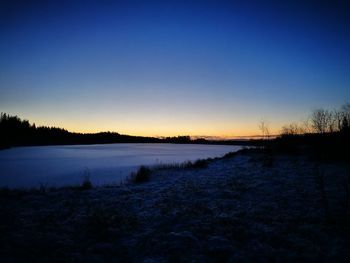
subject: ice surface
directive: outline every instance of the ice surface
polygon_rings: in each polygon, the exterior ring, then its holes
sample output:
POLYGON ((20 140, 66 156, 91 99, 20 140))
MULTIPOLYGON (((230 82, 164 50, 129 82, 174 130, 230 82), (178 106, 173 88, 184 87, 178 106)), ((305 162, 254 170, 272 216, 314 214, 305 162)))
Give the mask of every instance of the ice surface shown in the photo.
POLYGON ((173 144, 105 144, 102 145, 49 146, 19 147, 0 151, 0 187, 37 187, 41 185, 52 186, 59 186, 80 184, 84 180, 84 175, 88 174, 93 184, 106 184, 119 183, 124 180, 131 172, 136 170, 141 165, 150 165, 162 163, 175 163, 204 158, 215 157, 219 157, 228 152, 240 150, 241 146, 213 145, 173 144))

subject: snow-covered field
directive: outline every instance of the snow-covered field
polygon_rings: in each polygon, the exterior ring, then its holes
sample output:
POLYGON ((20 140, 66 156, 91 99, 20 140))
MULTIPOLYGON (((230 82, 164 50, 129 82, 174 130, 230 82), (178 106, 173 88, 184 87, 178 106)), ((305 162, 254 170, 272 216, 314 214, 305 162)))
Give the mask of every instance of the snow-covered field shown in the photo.
POLYGON ((110 187, 96 187, 86 191, 78 188, 48 189, 43 188, 37 191, 1 190, 0 195, 0 262, 306 262, 350 262, 350 227, 349 194, 350 164, 335 162, 321 162, 304 155, 268 155, 257 150, 248 150, 229 157, 211 160, 207 168, 190 168, 153 170, 149 182, 138 184, 131 183, 110 187))
POLYGON ((106 144, 102 145, 48 146, 26 147, 19 147, 0 151, 0 187, 37 187, 41 185, 54 186, 75 185, 80 184, 84 179, 87 174, 94 185, 119 183, 127 177, 131 172, 136 170, 141 165, 150 165, 164 163, 176 163, 212 157, 219 157, 229 152, 241 149, 241 146, 174 144, 106 144))

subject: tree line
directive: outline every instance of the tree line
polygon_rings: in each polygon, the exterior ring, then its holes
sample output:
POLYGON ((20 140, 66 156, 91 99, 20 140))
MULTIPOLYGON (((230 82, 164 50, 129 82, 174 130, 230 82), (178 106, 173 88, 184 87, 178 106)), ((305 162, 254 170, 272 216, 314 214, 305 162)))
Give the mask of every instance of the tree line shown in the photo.
POLYGON ((181 136, 160 138, 139 136, 124 135, 114 132, 110 132, 88 133, 89 134, 70 132, 65 129, 54 127, 41 126, 37 127, 35 124, 31 124, 28 120, 23 120, 16 116, 12 116, 5 113, 1 113, 0 118, 0 148, 5 148, 13 146, 47 145, 57 145, 80 144, 90 144, 113 143, 196 143, 203 142, 203 140, 191 140, 190 136, 181 136))
POLYGON ((327 109, 321 108, 314 110, 308 118, 300 123, 293 123, 283 126, 281 132, 281 136, 290 135, 313 134, 321 134, 342 132, 343 133, 348 133, 350 129, 350 102, 342 106, 338 109, 329 110, 327 109))
POLYGON ((282 127, 281 134, 277 138, 270 143, 277 150, 297 153, 298 152, 312 152, 314 156, 316 156, 326 160, 332 159, 350 161, 350 129, 349 125, 350 119, 350 102, 337 109, 330 110, 322 108, 317 109, 311 112, 307 119, 299 123, 293 123, 282 127))

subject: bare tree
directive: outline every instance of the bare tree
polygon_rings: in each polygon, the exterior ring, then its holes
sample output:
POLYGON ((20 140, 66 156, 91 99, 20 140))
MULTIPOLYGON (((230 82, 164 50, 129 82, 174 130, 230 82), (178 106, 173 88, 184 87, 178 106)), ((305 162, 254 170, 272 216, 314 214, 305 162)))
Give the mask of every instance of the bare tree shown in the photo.
POLYGON ((296 135, 305 133, 305 130, 301 126, 296 123, 291 123, 293 124, 286 125, 282 127, 281 135, 296 135))
POLYGON ((312 127, 316 133, 325 133, 333 130, 333 121, 332 112, 329 111, 321 108, 321 109, 314 110, 311 116, 312 127))
POLYGON ((345 103, 347 104, 342 105, 341 110, 347 113, 348 114, 350 114, 350 103, 345 103))
POLYGON ((333 111, 334 125, 335 131, 340 131, 342 129, 342 125, 344 118, 345 115, 343 111, 339 110, 335 110, 333 111))
POLYGON ((270 137, 270 131, 267 123, 265 122, 267 121, 261 120, 259 124, 259 129, 261 130, 263 138, 265 139, 269 139, 270 137))
MULTIPOLYGON (((330 133, 342 131, 350 131, 350 103, 348 103, 343 105, 340 109, 326 110, 322 108, 314 110, 310 116, 301 123, 293 123, 283 126, 281 130, 281 135, 293 135, 309 133, 325 133, 330 132, 330 133)), ((265 128, 266 124, 263 120, 259 125, 260 131, 261 129, 265 135, 265 128)))
POLYGON ((344 104, 341 108, 341 110, 346 118, 347 118, 348 121, 350 121, 350 103, 348 103, 344 104))
POLYGON ((311 133, 312 131, 312 126, 310 118, 309 117, 307 118, 306 119, 302 121, 302 126, 305 134, 306 133, 311 133))
POLYGON ((328 120, 327 131, 329 132, 333 132, 337 131, 336 122, 335 111, 327 111, 328 113, 328 120))
POLYGON ((342 121, 340 130, 343 131, 349 131, 350 129, 350 103, 346 103, 348 104, 343 105, 341 109, 343 119, 342 121))

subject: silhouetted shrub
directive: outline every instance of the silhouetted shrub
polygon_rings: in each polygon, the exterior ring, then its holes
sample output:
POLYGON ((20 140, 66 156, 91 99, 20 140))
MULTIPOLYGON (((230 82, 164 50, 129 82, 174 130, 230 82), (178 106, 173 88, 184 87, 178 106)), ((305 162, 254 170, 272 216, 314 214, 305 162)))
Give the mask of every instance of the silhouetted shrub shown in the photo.
POLYGON ((208 161, 208 160, 203 159, 200 159, 196 160, 193 164, 192 162, 191 168, 205 168, 207 167, 209 162, 208 161))
POLYGON ((238 152, 230 152, 226 153, 223 157, 224 158, 231 158, 237 156, 238 152))
POLYGON ((158 164, 152 167, 152 169, 157 170, 175 169, 183 169, 188 167, 191 162, 189 161, 185 161, 187 162, 179 163, 164 163, 158 164))
POLYGON ((132 173, 131 176, 131 181, 135 183, 143 183, 149 181, 150 177, 151 171, 148 167, 144 166, 141 166, 136 173, 132 173))
POLYGON ((90 177, 90 173, 88 169, 87 168, 84 172, 84 179, 80 187, 81 190, 88 190, 93 188, 92 181, 91 183, 90 177))
POLYGON ((159 164, 152 167, 152 169, 157 170, 176 169, 198 169, 205 168, 208 166, 210 159, 199 159, 193 162, 189 161, 187 161, 180 163, 171 163, 159 164))

